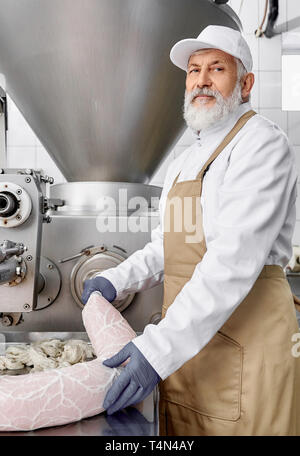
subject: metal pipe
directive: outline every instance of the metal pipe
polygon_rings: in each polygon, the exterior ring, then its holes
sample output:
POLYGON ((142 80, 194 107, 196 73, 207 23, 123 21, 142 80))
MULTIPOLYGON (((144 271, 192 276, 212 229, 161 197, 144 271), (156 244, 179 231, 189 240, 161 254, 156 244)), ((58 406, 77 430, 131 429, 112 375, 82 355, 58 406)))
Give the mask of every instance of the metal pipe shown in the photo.
POLYGON ((264 34, 267 38, 272 38, 276 33, 274 30, 274 26, 279 14, 279 7, 278 0, 269 0, 269 12, 267 25, 264 34))

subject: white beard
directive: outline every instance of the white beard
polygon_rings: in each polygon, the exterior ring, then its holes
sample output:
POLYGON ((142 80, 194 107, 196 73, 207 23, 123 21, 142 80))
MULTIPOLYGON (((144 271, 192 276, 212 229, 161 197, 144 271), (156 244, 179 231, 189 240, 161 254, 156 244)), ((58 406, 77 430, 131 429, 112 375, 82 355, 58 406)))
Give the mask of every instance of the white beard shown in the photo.
POLYGON ((196 133, 200 131, 208 128, 217 122, 224 120, 229 114, 235 111, 238 106, 242 103, 241 88, 240 82, 238 81, 232 93, 229 97, 225 98, 217 91, 211 90, 204 87, 203 89, 196 89, 191 92, 185 92, 184 111, 184 118, 188 127, 195 131, 196 133), (198 101, 198 106, 191 104, 194 97, 201 94, 214 96, 216 100, 212 107, 207 107, 204 101, 200 106, 198 101))

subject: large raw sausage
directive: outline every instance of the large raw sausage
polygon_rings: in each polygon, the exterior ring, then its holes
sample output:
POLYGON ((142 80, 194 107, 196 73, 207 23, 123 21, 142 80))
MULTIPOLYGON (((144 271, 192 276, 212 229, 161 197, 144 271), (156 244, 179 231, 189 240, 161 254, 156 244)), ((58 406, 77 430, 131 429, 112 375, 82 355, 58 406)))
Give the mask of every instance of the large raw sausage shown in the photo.
POLYGON ((32 430, 44 427, 61 425, 77 421, 87 417, 93 416, 103 411, 102 404, 107 391, 119 373, 118 369, 111 369, 104 366, 101 362, 117 352, 136 335, 124 318, 110 303, 97 293, 93 293, 83 311, 83 321, 97 357, 95 360, 78 364, 68 367, 18 376, 4 376, 0 378, 0 431, 21 431, 32 430))

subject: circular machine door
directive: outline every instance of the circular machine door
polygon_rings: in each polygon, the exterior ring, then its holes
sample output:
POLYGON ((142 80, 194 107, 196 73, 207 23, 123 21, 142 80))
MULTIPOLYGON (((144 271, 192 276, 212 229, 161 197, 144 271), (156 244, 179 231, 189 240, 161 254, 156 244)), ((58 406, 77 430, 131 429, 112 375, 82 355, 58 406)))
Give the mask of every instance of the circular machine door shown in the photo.
MULTIPOLYGON (((96 277, 100 272, 118 265, 126 259, 116 252, 106 250, 102 245, 101 247, 90 248, 88 257, 82 257, 76 264, 72 270, 70 280, 72 296, 77 304, 82 308, 84 307, 81 298, 83 290, 84 281, 96 277)), ((134 294, 129 294, 125 299, 113 301, 114 307, 121 312, 127 308, 133 300, 134 294)))

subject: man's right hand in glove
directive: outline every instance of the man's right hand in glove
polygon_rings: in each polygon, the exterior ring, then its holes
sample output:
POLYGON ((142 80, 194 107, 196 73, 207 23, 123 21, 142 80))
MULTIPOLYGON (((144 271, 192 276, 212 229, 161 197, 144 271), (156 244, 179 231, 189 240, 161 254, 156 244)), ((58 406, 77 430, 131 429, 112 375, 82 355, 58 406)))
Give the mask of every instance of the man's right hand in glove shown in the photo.
POLYGON ((84 287, 82 296, 81 301, 82 299, 83 304, 86 304, 90 296, 93 292, 97 291, 101 292, 103 297, 110 302, 114 301, 116 297, 116 290, 110 281, 103 277, 99 276, 92 279, 86 280, 84 283, 84 287))

